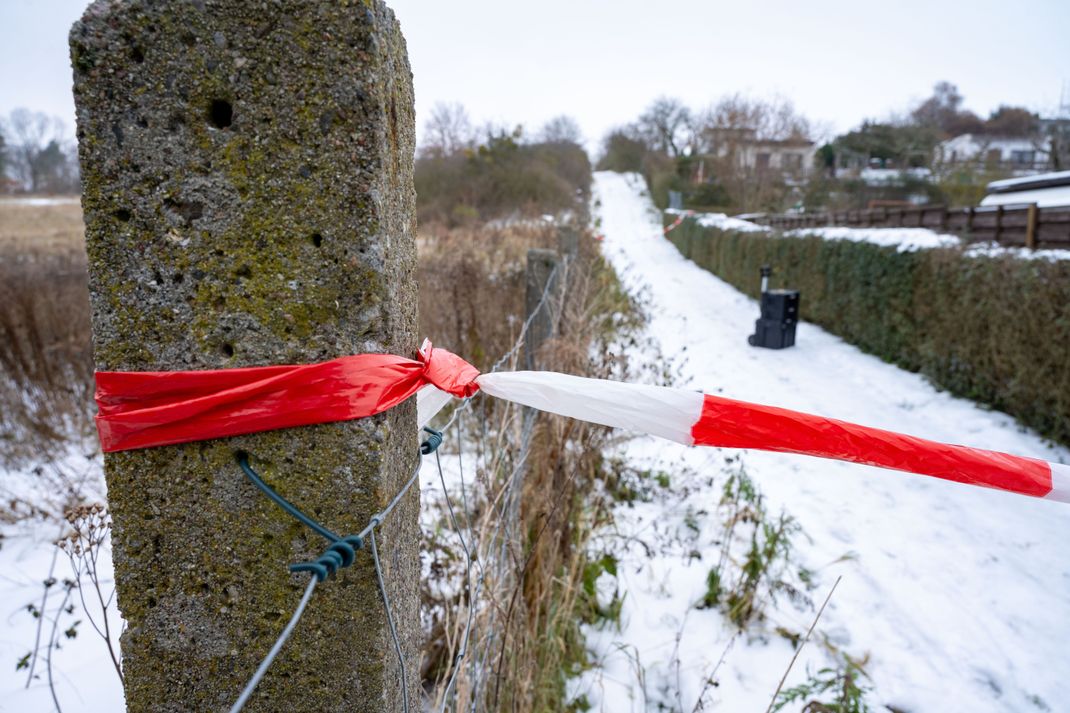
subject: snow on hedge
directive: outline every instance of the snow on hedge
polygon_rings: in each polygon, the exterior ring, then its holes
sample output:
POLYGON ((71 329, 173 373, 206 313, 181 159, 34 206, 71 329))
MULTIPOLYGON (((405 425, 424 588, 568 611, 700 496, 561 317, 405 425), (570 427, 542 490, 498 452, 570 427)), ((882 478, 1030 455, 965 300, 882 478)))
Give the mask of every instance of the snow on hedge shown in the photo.
POLYGON ((882 246, 894 246, 901 252, 912 252, 917 250, 944 247, 953 247, 960 244, 960 240, 954 235, 937 233, 926 228, 857 228, 828 226, 797 229, 785 232, 786 237, 818 236, 828 240, 844 240, 870 243, 882 246))

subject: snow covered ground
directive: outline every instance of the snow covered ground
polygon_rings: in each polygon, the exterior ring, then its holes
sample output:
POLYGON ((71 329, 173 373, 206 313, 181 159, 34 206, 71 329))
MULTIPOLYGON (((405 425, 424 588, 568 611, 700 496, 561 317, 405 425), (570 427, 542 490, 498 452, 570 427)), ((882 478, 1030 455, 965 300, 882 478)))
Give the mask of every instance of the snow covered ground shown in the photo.
MULTIPOLYGON (((55 547, 55 541, 71 530, 53 516, 27 519, 15 525, 5 524, 0 531, 0 598, 3 626, 0 632, 0 710, 16 713, 56 710, 48 683, 48 640, 54 636, 61 648, 52 651, 52 672, 56 697, 64 713, 105 713, 124 710, 122 688, 103 641, 93 629, 76 589, 64 608, 64 581, 74 576, 69 558, 55 547), (29 667, 17 668, 17 664, 32 648, 41 622, 41 644, 31 679, 29 667), (52 577, 55 581, 44 598, 44 582, 52 577), (43 620, 33 615, 32 609, 45 614, 43 620)), ((8 502, 19 499, 53 509, 62 499, 61 479, 49 475, 47 466, 39 475, 30 470, 0 473, 0 495, 8 502)), ((58 462, 68 483, 85 494, 90 501, 104 502, 105 497, 100 455, 73 442, 70 454, 58 462)), ((98 565, 102 593, 106 599, 114 589, 110 543, 101 549, 98 565)), ((102 613, 89 580, 82 578, 88 610, 97 625, 102 627, 102 613)), ((123 629, 113 600, 109 607, 109 622, 113 635, 123 629)))
MULTIPOLYGON (((1070 555, 1070 510, 1064 505, 857 465, 782 454, 742 452, 742 460, 774 511, 783 508, 797 519, 808 537, 796 542, 804 563, 817 573, 813 598, 820 604, 838 575, 844 576, 811 641, 788 677, 786 688, 797 684, 829 660, 823 640, 856 657, 871 654, 867 667, 875 689, 871 701, 903 711, 1070 711, 1070 555)), ((879 361, 810 324, 799 324, 796 348, 777 352, 747 346, 758 311, 755 302, 685 259, 662 236, 661 221, 638 176, 597 173, 594 204, 605 236, 602 249, 626 285, 649 297, 650 333, 666 357, 675 361, 688 386, 705 391, 812 412, 932 438, 1064 462, 1070 461, 1070 451, 1049 445, 1008 417, 938 391, 921 377, 879 361)), ((792 655, 792 645, 781 637, 732 639, 732 629, 715 609, 696 609, 721 531, 711 514, 718 503, 726 460, 740 452, 686 448, 645 437, 631 441, 622 453, 633 464, 680 475, 657 498, 618 507, 614 529, 602 539, 621 557, 617 585, 624 598, 620 629, 589 627, 589 643, 601 664, 576 680, 573 690, 603 711, 691 710, 717 661, 724 657, 705 700, 708 710, 764 711, 792 655)), ((781 605, 769 623, 805 632, 814 611, 781 605)), ((600 590, 615 585, 603 574, 600 590)))
POLYGON ((80 197, 76 196, 54 196, 52 197, 26 197, 0 198, 0 203, 6 206, 10 205, 15 206, 32 206, 36 207, 45 206, 68 205, 78 205, 80 202, 80 197))

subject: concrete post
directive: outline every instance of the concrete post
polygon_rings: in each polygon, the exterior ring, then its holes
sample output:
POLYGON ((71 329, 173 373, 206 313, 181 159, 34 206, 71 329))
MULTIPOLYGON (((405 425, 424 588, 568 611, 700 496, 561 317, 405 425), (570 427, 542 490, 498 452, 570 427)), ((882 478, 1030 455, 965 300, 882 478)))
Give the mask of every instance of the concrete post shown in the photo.
POLYGON ((534 315, 524 340, 524 370, 539 369, 538 352, 546 341, 553 336, 556 312, 559 308, 560 291, 564 284, 562 268, 557 268, 562 260, 556 251, 543 249, 530 249, 527 256, 525 315, 534 315), (547 299, 539 306, 545 293, 547 299))
MULTIPOLYGON (((403 37, 393 13, 379 0, 268 0, 96 0, 70 34, 90 275, 95 362, 98 370, 179 370, 312 362, 359 352, 413 353, 417 345, 413 175, 414 125, 411 75, 403 37)), ((244 449, 275 489, 339 533, 355 533, 401 488, 417 462, 415 407, 410 403, 371 419, 109 455, 105 460, 120 611, 129 625, 121 641, 129 711, 220 711, 228 708, 281 630, 307 583, 307 575, 289 575, 287 563, 315 558, 327 545, 248 485, 235 463, 235 450, 244 449)), ((261 711, 392 711, 401 709, 398 668, 369 556, 362 552, 354 566, 319 586, 305 616, 246 709, 261 711)), ((414 489, 379 531, 384 573, 409 665, 409 698, 418 701, 418 494, 414 489)))

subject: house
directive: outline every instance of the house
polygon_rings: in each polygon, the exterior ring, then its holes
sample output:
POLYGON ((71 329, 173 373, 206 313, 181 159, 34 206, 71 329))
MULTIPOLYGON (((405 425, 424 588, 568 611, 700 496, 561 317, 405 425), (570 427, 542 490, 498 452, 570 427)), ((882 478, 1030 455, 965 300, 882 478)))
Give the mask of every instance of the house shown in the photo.
POLYGON ((705 160, 709 159, 713 163, 731 162, 734 167, 761 174, 778 174, 788 177, 798 178, 810 173, 815 165, 816 143, 803 137, 796 137, 784 139, 771 139, 759 138, 755 129, 749 128, 719 127, 705 130, 705 151, 696 156, 694 181, 701 182, 709 175, 710 167, 705 160))
POLYGON ((956 168, 1008 170, 1017 175, 1028 175, 1050 169, 1050 145, 1043 137, 1005 137, 976 134, 964 134, 937 144, 934 154, 934 167, 944 171, 956 168))

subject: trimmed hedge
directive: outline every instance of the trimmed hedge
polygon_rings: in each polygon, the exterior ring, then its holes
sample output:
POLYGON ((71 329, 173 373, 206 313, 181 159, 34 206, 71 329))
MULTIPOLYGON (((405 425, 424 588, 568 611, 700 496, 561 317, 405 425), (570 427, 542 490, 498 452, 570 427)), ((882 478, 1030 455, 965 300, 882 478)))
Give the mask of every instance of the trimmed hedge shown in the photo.
POLYGON ((747 294, 758 297, 760 265, 769 264, 775 268, 774 284, 801 290, 801 316, 869 352, 909 370, 924 373, 935 385, 1009 413, 1043 435, 1070 446, 1070 261, 1029 260, 1012 257, 967 257, 961 249, 936 249, 907 252, 866 243, 808 237, 784 237, 774 234, 728 232, 699 226, 689 218, 667 235, 685 256, 747 294))

